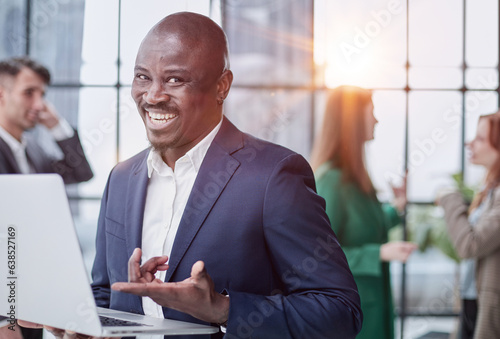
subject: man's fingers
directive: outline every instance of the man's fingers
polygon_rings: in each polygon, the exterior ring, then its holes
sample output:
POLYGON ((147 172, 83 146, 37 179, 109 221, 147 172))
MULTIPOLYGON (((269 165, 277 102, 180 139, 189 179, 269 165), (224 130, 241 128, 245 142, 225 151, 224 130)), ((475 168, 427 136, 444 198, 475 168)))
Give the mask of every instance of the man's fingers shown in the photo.
POLYGON ((170 267, 165 263, 169 260, 167 256, 162 256, 154 257, 148 260, 141 266, 142 252, 140 248, 136 248, 129 259, 128 264, 128 282, 142 282, 146 279, 146 282, 151 282, 154 278, 154 274, 158 271, 165 271, 170 267))
POLYGON ((203 278, 204 278, 207 273, 203 261, 198 261, 194 264, 193 264, 191 272, 191 278, 196 279, 194 280, 199 280, 203 278))
POLYGON ((60 329, 49 326, 43 326, 43 328, 47 330, 49 332, 55 337, 58 338, 63 338, 63 337, 65 334, 65 330, 60 329))
POLYGON ((73 339, 78 337, 76 336, 78 336, 76 332, 70 331, 65 331, 65 333, 63 339, 73 339))
POLYGON ((167 256, 157 256, 159 257, 154 257, 146 261, 140 268, 141 272, 145 272, 156 273, 156 271, 160 271, 167 270, 169 266, 165 263, 169 260, 167 256))
POLYGON ((141 296, 148 296, 149 294, 149 289, 147 284, 143 283, 129 283, 120 282, 112 284, 111 288, 114 290, 121 292, 129 293, 141 296))
POLYGON ((43 328, 43 325, 31 322, 20 320, 18 318, 17 322, 19 326, 27 328, 43 328))
POLYGON ((100 337, 95 337, 83 334, 78 333, 73 331, 60 329, 49 326, 43 326, 43 328, 47 330, 49 332, 55 337, 61 339, 112 339, 109 337, 104 338, 100 337))
POLYGON ((140 264, 141 260, 142 252, 140 248, 135 248, 132 254, 129 259, 128 264, 128 280, 129 282, 133 282, 139 280, 141 277, 140 264))

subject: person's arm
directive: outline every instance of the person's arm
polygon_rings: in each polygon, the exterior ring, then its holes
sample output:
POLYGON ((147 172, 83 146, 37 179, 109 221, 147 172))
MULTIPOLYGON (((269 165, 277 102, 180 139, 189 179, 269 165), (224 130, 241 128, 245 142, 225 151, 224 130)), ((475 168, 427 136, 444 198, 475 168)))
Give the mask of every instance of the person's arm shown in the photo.
POLYGON ((481 258, 490 254, 496 251, 500 248, 500 188, 496 188, 492 198, 493 200, 491 205, 485 208, 476 225, 473 227, 469 224, 468 217, 468 207, 460 193, 456 192, 448 194, 440 198, 438 202, 444 209, 447 228, 451 240, 459 256, 463 258, 481 258))
POLYGON ((80 140, 77 131, 72 128, 65 120, 60 117, 52 104, 46 101, 44 111, 40 112, 39 122, 47 128, 54 138, 63 153, 63 159, 51 162, 51 171, 60 174, 63 178, 65 184, 77 183, 87 181, 93 177, 93 173, 89 163, 86 157, 80 140))
MULTIPOLYGON (((270 337, 289 338, 305 337, 316 338, 354 338, 361 328, 362 316, 357 288, 344 255, 331 229, 325 212, 323 199, 316 194, 313 174, 306 162, 300 155, 292 155, 279 162, 268 181, 263 208, 264 243, 257 246, 267 246, 275 273, 270 279, 278 280, 272 284, 280 287, 271 295, 260 295, 228 289, 229 297, 224 297, 212 290, 210 275, 200 262, 194 263, 190 279, 176 283, 165 283, 157 281, 146 283, 115 283, 112 288, 120 291, 151 296, 163 306, 172 307, 202 319, 213 321, 229 304, 226 336, 230 338, 248 335, 258 338, 270 337), (199 297, 193 300, 193 292, 199 297)), ((229 269, 245 269, 243 266, 229 269)))
POLYGON ((397 209, 394 205, 387 203, 383 203, 382 205, 382 209, 384 213, 385 217, 387 221, 386 226, 387 224, 387 231, 391 228, 396 226, 401 223, 401 219, 399 209, 397 209))
POLYGON ((65 184, 84 182, 90 180, 93 176, 92 170, 83 150, 79 136, 76 130, 74 130, 74 134, 71 138, 62 140, 57 142, 63 154, 63 159, 53 162, 52 167, 54 171, 62 176, 65 184))

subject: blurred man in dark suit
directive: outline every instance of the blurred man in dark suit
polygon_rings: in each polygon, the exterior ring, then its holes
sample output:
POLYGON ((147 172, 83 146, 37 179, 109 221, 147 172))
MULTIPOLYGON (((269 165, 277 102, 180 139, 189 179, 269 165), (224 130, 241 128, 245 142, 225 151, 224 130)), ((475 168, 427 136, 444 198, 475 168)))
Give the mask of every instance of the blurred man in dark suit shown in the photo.
POLYGON ((43 98, 50 80, 50 73, 46 68, 35 61, 26 57, 8 59, 0 62, 0 174, 31 173, 57 173, 61 175, 66 184, 87 181, 94 175, 85 156, 77 132, 65 120, 59 117, 54 107, 43 98), (28 139, 24 132, 36 126, 38 124, 45 126, 54 138, 61 150, 63 155, 62 159, 56 159, 41 148, 36 141, 28 139))

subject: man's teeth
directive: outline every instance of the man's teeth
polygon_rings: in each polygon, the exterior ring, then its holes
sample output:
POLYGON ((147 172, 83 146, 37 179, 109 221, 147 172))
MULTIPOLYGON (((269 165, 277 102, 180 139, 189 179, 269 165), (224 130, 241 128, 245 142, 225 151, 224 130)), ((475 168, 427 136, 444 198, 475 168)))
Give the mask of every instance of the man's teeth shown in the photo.
POLYGON ((173 118, 176 117, 176 114, 165 114, 157 113, 147 112, 149 116, 152 120, 154 122, 160 123, 164 123, 173 118))

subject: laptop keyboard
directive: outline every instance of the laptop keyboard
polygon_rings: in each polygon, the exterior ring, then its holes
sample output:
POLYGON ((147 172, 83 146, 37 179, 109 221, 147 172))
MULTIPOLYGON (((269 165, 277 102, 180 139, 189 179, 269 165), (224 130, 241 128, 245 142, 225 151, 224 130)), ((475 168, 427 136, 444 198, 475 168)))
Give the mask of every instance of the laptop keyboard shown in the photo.
POLYGON ((124 320, 113 318, 108 317, 100 315, 99 316, 102 326, 153 326, 145 324, 124 320))

